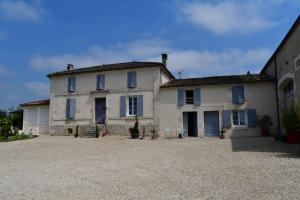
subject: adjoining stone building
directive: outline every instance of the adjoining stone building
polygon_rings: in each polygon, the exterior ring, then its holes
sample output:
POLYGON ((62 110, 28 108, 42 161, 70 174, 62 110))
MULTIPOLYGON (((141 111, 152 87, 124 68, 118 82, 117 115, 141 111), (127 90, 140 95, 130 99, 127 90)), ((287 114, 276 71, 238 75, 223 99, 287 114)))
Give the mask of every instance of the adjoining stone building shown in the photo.
MULTIPOLYGON (((276 94, 277 112, 278 118, 281 119, 281 115, 280 110, 291 105, 295 100, 300 101, 300 15, 294 23, 282 41, 268 61, 262 69, 261 74, 266 74, 272 77, 276 80, 276 86, 275 88, 276 94)), ((283 131, 280 124, 280 119, 278 124, 279 132, 283 131)))

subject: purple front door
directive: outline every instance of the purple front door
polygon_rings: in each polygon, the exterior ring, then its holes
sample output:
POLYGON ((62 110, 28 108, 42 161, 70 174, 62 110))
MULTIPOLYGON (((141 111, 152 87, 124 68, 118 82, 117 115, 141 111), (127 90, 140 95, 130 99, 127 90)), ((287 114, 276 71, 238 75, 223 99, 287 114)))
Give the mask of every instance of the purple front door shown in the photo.
POLYGON ((105 123, 106 113, 106 98, 96 98, 95 101, 95 115, 96 123, 99 124, 103 124, 105 123))

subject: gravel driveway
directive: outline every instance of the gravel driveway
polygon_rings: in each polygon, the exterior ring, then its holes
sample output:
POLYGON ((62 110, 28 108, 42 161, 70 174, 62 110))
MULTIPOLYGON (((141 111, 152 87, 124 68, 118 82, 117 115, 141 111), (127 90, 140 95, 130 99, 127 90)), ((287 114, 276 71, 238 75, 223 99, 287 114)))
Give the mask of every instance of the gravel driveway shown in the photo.
POLYGON ((162 139, 154 141, 148 139, 142 140, 130 140, 124 137, 112 136, 97 139, 93 138, 82 138, 42 136, 36 139, 6 143, 0 143, 0 199, 115 199, 300 199, 300 145, 289 145, 277 142, 270 138, 261 138, 229 139, 221 140, 216 138, 200 139, 192 138, 180 139, 162 139))

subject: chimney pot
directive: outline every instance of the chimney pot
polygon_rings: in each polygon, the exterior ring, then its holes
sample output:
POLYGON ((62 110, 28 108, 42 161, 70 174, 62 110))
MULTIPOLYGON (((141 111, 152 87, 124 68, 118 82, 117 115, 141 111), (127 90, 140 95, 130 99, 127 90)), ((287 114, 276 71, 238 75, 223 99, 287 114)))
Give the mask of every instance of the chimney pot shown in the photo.
POLYGON ((164 54, 161 54, 162 58, 162 62, 165 67, 167 67, 167 65, 168 55, 166 53, 162 53, 164 54))
POLYGON ((67 71, 73 70, 74 69, 74 65, 70 64, 68 64, 67 67, 67 71))

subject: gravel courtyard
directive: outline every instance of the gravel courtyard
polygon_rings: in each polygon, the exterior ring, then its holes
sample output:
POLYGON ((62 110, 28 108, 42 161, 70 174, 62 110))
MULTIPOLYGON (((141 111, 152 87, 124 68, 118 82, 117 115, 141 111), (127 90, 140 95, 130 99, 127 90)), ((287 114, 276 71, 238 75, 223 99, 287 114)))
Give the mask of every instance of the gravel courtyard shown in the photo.
POLYGON ((82 138, 41 136, 35 139, 0 144, 0 199, 136 199, 300 199, 300 145, 289 145, 274 141, 272 138, 262 138, 228 139, 222 140, 215 138, 202 139, 190 138, 183 139, 135 140, 130 140, 124 137, 112 136, 97 139, 93 138, 82 138))

